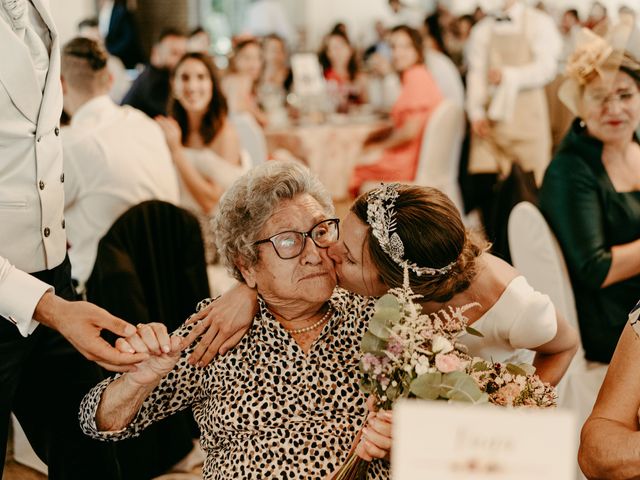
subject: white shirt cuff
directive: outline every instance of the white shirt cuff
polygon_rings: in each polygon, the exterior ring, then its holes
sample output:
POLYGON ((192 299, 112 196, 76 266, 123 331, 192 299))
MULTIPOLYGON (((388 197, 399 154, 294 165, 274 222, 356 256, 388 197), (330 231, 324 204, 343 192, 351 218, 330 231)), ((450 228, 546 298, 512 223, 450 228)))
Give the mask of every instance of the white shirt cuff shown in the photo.
POLYGON ((12 266, 8 274, 0 286, 0 315, 6 318, 11 322, 15 324, 22 336, 26 337, 31 334, 39 324, 33 317, 36 306, 46 291, 54 291, 53 287, 22 271, 12 266))

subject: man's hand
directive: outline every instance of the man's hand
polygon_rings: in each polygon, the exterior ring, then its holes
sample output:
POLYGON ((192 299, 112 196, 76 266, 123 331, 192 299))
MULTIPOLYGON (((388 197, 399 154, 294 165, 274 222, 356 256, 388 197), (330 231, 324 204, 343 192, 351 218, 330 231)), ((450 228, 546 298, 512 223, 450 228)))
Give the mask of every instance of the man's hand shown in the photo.
POLYGON ((191 318, 187 323, 197 323, 184 341, 185 345, 190 345, 197 338, 204 333, 203 337, 189 357, 189 363, 193 365, 206 366, 218 353, 223 354, 237 344, 247 332, 251 326, 257 310, 257 292, 244 284, 238 284, 219 298, 191 318))
POLYGON ((475 120, 471 122, 471 126, 472 132, 476 135, 481 138, 486 138, 490 135, 491 131, 491 127, 489 121, 485 118, 481 119, 475 120))
POLYGON ((58 331, 83 355, 88 359, 96 362, 108 370, 123 372, 133 370, 133 365, 149 358, 147 353, 123 353, 108 344, 100 335, 102 330, 108 330, 121 337, 127 337, 136 333, 136 327, 110 314, 106 310, 87 302, 70 302, 56 296, 52 292, 48 292, 43 295, 36 307, 33 318, 40 323, 58 331))
POLYGON ((502 80, 502 71, 499 69, 495 68, 491 68, 488 72, 488 81, 490 85, 497 86, 501 84, 502 80))
POLYGON ((116 348, 122 353, 140 353, 149 354, 148 358, 135 366, 135 370, 128 373, 127 377, 130 382, 139 386, 154 386, 171 371, 179 359, 182 349, 182 338, 178 336, 170 337, 164 324, 158 323, 140 324, 135 334, 126 338, 119 338, 116 342, 116 348))

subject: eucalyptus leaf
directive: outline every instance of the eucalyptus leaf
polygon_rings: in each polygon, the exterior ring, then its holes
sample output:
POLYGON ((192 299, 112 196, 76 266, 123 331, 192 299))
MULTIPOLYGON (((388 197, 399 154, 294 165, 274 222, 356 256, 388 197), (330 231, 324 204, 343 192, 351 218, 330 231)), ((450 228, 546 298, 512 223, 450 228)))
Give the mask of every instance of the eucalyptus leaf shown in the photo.
POLYGON ((473 372, 484 371, 489 370, 489 364, 485 361, 481 361, 474 363, 471 369, 473 372))
POLYGON ((443 387, 441 395, 451 400, 472 403, 477 403, 483 398, 483 393, 471 376, 465 373, 458 371, 444 374, 442 379, 443 387))
POLYGON ((527 372, 522 368, 521 367, 514 364, 509 363, 506 367, 507 371, 513 375, 517 375, 526 376, 527 372))
POLYGON ((484 337, 484 335, 479 331, 469 326, 466 326, 465 329, 466 333, 478 337, 484 337))
POLYGON ((429 400, 436 400, 440 395, 442 383, 442 374, 439 372, 434 372, 428 373, 419 376, 410 383, 410 392, 419 398, 429 400))
POLYGON ((361 349, 363 353, 370 353, 380 355, 385 350, 387 343, 384 339, 381 339, 369 332, 366 332, 363 336, 361 344, 361 349))
POLYGON ((527 375, 530 376, 534 375, 536 371, 536 367, 530 364, 524 363, 520 363, 516 365, 523 370, 524 370, 527 375))
POLYGON ((392 402, 396 400, 399 396, 401 392, 399 386, 397 386, 389 385, 385 391, 385 394, 388 400, 392 402))

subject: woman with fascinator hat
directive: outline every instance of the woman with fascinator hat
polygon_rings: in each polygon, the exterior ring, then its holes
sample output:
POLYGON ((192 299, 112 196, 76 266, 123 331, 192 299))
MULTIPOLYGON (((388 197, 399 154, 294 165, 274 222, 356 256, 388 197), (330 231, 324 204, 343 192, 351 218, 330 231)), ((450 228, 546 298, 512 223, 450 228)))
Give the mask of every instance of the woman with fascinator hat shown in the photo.
POLYGON ((585 30, 567 65, 567 78, 559 92, 560 98, 577 117, 546 172, 540 194, 540 206, 563 250, 573 286, 583 346, 587 360, 609 363, 626 322, 627 314, 635 304, 640 290, 640 147, 633 133, 640 122, 640 63, 624 50, 631 28, 623 25, 609 31, 607 39, 585 30))
MULTIPOLYGON (((460 340, 468 346, 470 354, 500 362, 530 362, 534 351, 536 371, 544 381, 557 384, 570 364, 578 345, 578 335, 557 312, 547 296, 535 291, 519 273, 505 262, 487 252, 487 245, 476 239, 465 228, 457 209, 447 196, 433 188, 392 184, 386 184, 358 198, 341 224, 340 236, 329 248, 329 255, 334 261, 339 287, 364 296, 381 296, 390 289, 402 286, 404 269, 408 267, 412 291, 423 296, 423 312, 436 312, 444 303, 455 306, 478 302, 480 306, 467 312, 471 325, 482 333, 483 337, 465 336, 460 340)), ((209 331, 194 352, 192 361, 208 362, 226 336, 247 326, 249 319, 238 314, 238 305, 255 303, 255 292, 241 286, 214 303, 207 312, 207 320, 200 323, 193 335, 198 335, 208 327, 209 331)), ((372 415, 359 447, 359 454, 366 459, 385 457, 388 453, 391 424, 388 417, 372 415)))

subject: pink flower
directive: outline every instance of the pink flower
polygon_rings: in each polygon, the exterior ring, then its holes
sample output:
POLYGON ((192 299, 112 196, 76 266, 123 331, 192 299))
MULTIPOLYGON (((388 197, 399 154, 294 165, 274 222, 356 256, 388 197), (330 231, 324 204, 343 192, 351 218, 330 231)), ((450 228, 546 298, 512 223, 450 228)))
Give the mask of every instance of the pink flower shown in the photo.
POLYGON ((466 362, 462 360, 457 356, 453 354, 437 354, 435 358, 435 365, 438 370, 443 373, 449 373, 455 371, 460 371, 466 366, 466 362))
POLYGON ((403 350, 403 346, 401 342, 396 339, 391 339, 388 344, 387 347, 387 351, 395 355, 401 354, 403 350))

